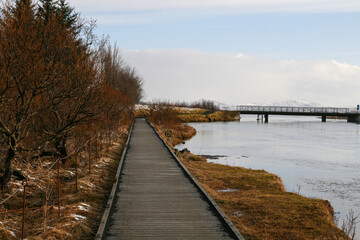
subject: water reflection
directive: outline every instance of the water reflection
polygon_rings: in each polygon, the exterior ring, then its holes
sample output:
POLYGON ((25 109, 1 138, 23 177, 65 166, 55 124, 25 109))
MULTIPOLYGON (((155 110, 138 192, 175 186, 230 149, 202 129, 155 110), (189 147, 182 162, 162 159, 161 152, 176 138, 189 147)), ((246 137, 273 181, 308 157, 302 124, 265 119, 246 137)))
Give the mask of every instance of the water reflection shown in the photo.
MULTIPOLYGON (((281 117, 271 116, 268 124, 259 123, 255 122, 256 116, 242 118, 241 122, 217 123, 198 123, 190 124, 197 129, 197 135, 178 148, 187 148, 195 154, 224 156, 214 159, 209 159, 208 161, 234 166, 241 166, 253 169, 264 169, 281 177, 288 191, 300 191, 302 195, 329 200, 337 213, 344 217, 350 210, 360 213, 360 147, 359 125, 337 120, 329 120, 325 123, 314 117, 281 117)), ((359 224, 357 237, 360 237, 360 226, 359 224)))

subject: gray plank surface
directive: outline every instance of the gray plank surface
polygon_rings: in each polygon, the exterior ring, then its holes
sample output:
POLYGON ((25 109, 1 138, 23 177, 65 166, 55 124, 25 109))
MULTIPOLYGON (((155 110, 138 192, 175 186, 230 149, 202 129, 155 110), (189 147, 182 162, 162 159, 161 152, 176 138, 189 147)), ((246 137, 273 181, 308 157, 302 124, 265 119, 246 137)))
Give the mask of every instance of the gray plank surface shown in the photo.
POLYGON ((117 192, 103 239, 233 239, 226 229, 221 221, 193 183, 187 178, 182 170, 170 154, 164 145, 144 119, 136 119, 122 170, 117 192))

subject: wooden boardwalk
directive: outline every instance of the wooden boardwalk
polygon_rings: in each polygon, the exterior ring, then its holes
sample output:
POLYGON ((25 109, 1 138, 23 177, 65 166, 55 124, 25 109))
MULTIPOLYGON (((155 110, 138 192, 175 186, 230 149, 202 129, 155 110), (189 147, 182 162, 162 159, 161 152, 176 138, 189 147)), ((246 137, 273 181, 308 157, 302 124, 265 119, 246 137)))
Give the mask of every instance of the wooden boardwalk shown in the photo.
POLYGON ((118 188, 103 237, 103 239, 223 239, 240 239, 229 228, 221 217, 216 212, 206 198, 185 173, 153 130, 144 119, 136 119, 121 174, 118 188))

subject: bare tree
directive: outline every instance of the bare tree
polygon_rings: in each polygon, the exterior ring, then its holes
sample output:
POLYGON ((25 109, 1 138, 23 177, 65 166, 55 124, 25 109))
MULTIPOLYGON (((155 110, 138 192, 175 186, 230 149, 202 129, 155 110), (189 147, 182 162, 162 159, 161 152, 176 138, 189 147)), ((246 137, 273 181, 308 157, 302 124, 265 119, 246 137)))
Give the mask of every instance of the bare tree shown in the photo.
MULTIPOLYGON (((66 159, 68 139, 84 132, 84 126, 91 126, 95 134, 102 129, 110 129, 110 126, 116 126, 119 119, 125 116, 132 116, 133 105, 141 99, 142 92, 141 79, 133 69, 123 66, 117 50, 113 52, 108 52, 110 60, 104 57, 103 46, 105 41, 99 41, 97 48, 93 48, 96 40, 92 24, 88 25, 82 23, 72 13, 72 9, 63 1, 55 3, 51 0, 43 0, 41 5, 37 10, 31 0, 23 0, 5 6, 1 9, 0 22, 0 160, 0 184, 3 188, 10 179, 12 172, 12 163, 15 158, 30 158, 34 160, 43 156, 56 156, 66 159)), ((90 133, 84 134, 90 139, 90 133)))

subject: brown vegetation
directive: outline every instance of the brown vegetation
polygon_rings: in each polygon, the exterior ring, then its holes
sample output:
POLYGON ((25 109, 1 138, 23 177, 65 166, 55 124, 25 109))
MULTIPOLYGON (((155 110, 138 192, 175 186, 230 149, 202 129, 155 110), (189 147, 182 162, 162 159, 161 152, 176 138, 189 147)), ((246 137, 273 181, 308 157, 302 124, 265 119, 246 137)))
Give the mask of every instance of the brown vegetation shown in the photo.
MULTIPOLYGON (((334 222, 333 210, 329 202, 319 199, 313 199, 307 198, 295 193, 286 192, 280 178, 263 170, 253 170, 240 167, 233 167, 210 163, 207 163, 205 159, 185 151, 181 152, 174 150, 182 162, 214 199, 245 238, 246 239, 348 239, 344 232, 337 228, 334 222)), ((172 148, 178 142, 171 138, 177 134, 167 135, 163 133, 170 132, 176 132, 177 128, 167 129, 173 125, 160 124, 150 118, 148 118, 172 148)))
MULTIPOLYGON (((97 38, 94 32, 94 24, 80 19, 78 14, 64 1, 42 0, 36 3, 30 0, 18 0, 5 2, 0 11, 0 183, 2 191, 0 195, 0 236, 19 238, 20 220, 18 214, 23 204, 19 195, 22 188, 21 183, 27 183, 28 205, 37 209, 28 214, 27 223, 30 218, 34 225, 28 225, 25 237, 66 238, 73 239, 93 230, 91 225, 82 225, 83 219, 73 216, 72 207, 86 202, 91 209, 100 209, 98 205, 94 208, 96 201, 102 202, 104 198, 103 190, 98 189, 101 183, 112 169, 107 167, 111 161, 106 160, 101 169, 96 170, 103 160, 99 157, 105 148, 118 137, 122 138, 124 134, 116 135, 119 129, 127 128, 133 117, 134 106, 142 97, 142 80, 133 68, 128 67, 121 58, 116 47, 110 47, 106 40, 97 38), (53 183, 59 161, 60 175, 63 215, 57 218, 52 215, 56 201, 53 183), (43 230, 38 227, 42 219, 48 219, 43 230), (83 192, 82 187, 87 190, 83 192)), ((86 218, 91 217, 88 211, 84 211, 86 218)))
POLYGON ((188 125, 182 124, 180 120, 177 115, 177 113, 172 106, 168 106, 160 104, 154 104, 150 106, 149 111, 147 118, 150 122, 154 124, 162 135, 166 137, 173 146, 183 142, 189 139, 196 134, 196 130, 188 125))
POLYGON ((329 202, 319 199, 312 199, 304 197, 295 193, 286 192, 280 178, 263 170, 253 170, 237 167, 232 167, 198 161, 194 161, 186 156, 180 155, 186 166, 211 195, 246 239, 338 239, 346 239, 345 235, 336 227, 333 221, 333 210, 329 202), (227 192, 218 190, 231 190, 227 192))
POLYGON ((207 122, 228 121, 235 121, 239 120, 239 112, 231 111, 205 111, 201 113, 190 113, 184 114, 182 113, 178 115, 179 119, 184 123, 189 122, 207 122))
POLYGON ((140 100, 142 95, 141 80, 133 69, 123 66, 123 62, 120 58, 117 50, 110 47, 106 49, 103 43, 99 45, 93 45, 94 39, 91 26, 87 27, 68 20, 69 14, 62 16, 64 2, 56 3, 51 0, 44 0, 37 8, 29 0, 22 0, 12 4, 8 3, 1 11, 0 26, 0 107, 0 181, 2 189, 9 182, 13 171, 12 163, 16 158, 35 162, 46 155, 61 158, 64 164, 68 153, 66 148, 68 143, 72 139, 82 136, 81 141, 85 141, 105 130, 118 126, 119 119, 132 117, 133 105, 140 100))
MULTIPOLYGON (((27 194, 26 199, 25 237, 29 239, 94 239, 99 224, 103 213, 107 198, 111 189, 117 167, 130 127, 129 122, 116 131, 108 132, 101 137, 92 139, 90 144, 85 144, 69 158, 65 165, 60 164, 60 217, 58 206, 58 183, 57 166, 52 157, 44 157, 35 164, 28 164, 24 166, 22 162, 15 161, 14 165, 22 169, 29 179, 26 190, 27 194)), ((23 194, 21 182, 13 181, 9 183, 10 187, 3 191, 3 197, 15 193, 10 199, 1 205, 0 214, 0 239, 20 239, 21 231, 23 194)))
POLYGON ((191 107, 179 107, 176 103, 162 102, 159 102, 146 105, 139 105, 136 111, 136 116, 141 117, 152 117, 159 114, 156 118, 158 119, 162 118, 167 119, 171 119, 167 116, 173 116, 172 121, 176 120, 177 122, 181 122, 185 123, 190 122, 205 122, 228 121, 235 121, 239 120, 240 113, 236 111, 231 111, 209 110, 205 108, 191 107))

